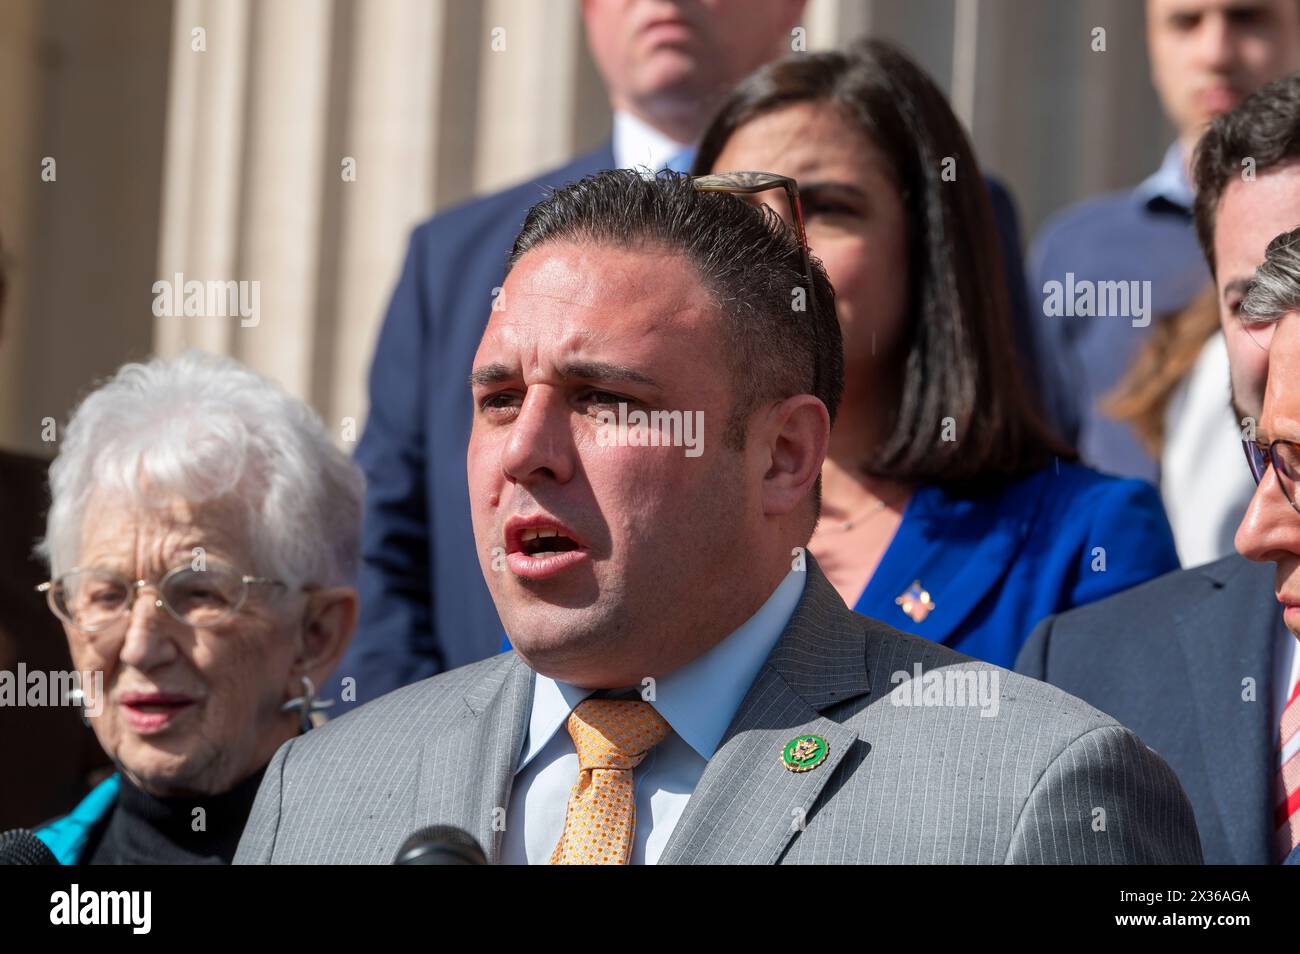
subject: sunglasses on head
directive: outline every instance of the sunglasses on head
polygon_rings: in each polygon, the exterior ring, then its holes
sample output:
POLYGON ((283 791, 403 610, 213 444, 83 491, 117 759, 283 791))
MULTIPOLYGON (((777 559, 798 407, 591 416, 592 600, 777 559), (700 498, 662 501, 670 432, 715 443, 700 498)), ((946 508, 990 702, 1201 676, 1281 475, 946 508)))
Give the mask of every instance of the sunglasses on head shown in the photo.
MULTIPOLYGON (((797 183, 793 178, 773 173, 752 171, 739 171, 695 176, 690 179, 696 191, 729 193, 740 195, 751 195, 775 189, 784 189, 791 211, 792 226, 800 246, 805 283, 805 290, 813 330, 815 355, 820 355, 820 337, 810 256, 797 183)), ((819 367, 820 361, 814 357, 813 393, 818 393, 820 382, 819 367)))

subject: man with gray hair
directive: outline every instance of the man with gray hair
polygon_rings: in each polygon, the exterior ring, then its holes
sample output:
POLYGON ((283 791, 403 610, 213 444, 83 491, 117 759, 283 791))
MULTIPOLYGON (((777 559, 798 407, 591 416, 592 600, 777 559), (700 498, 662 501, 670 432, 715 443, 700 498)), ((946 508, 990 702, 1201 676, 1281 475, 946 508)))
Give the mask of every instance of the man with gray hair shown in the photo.
POLYGON ((475 411, 467 462, 477 558, 514 650, 395 691, 283 746, 269 767, 237 856, 240 863, 384 863, 425 853, 455 851, 505 863, 1187 863, 1201 860, 1190 808, 1169 768, 1127 729, 1064 693, 851 612, 805 548, 818 517, 817 486, 842 388, 843 355, 833 293, 822 269, 775 213, 720 192, 791 187, 791 180, 763 174, 647 178, 627 171, 601 173, 559 191, 532 209, 514 246, 502 310, 493 312, 469 376, 475 411), (609 410, 625 406, 640 411, 701 411, 705 436, 698 456, 661 441, 603 440, 609 410))
MULTIPOLYGON (((1243 302, 1242 311, 1256 322, 1272 324, 1268 380, 1257 433, 1245 443, 1257 489, 1238 531, 1235 545, 1243 556, 1274 569, 1274 595, 1282 608, 1283 621, 1292 635, 1300 638, 1300 518, 1296 480, 1300 473, 1300 393, 1295 386, 1300 369, 1300 337, 1294 315, 1300 308, 1300 227, 1273 238, 1243 302)), ((1276 852, 1290 864, 1300 864, 1300 745, 1300 691, 1293 691, 1285 706, 1278 743, 1281 768, 1275 804, 1276 852)))

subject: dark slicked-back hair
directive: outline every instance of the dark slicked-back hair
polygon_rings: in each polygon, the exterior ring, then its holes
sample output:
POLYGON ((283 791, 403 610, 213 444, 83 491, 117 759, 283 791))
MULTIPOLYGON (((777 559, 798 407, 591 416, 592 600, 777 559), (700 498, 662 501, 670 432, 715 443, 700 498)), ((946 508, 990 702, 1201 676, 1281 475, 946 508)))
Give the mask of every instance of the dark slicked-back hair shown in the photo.
POLYGON ((1250 159, 1253 175, 1260 175, 1274 167, 1300 158, 1300 72, 1263 86, 1228 112, 1216 117, 1200 140, 1192 163, 1196 193, 1194 216, 1198 239, 1212 273, 1218 268, 1214 251, 1214 235, 1218 206, 1228 185, 1247 170, 1244 161, 1250 159))
POLYGON ((926 73, 895 46, 877 39, 855 41, 847 50, 795 54, 765 65, 739 84, 727 98, 704 135, 695 160, 696 172, 731 171, 716 168, 717 159, 736 130, 761 117, 798 104, 829 105, 869 140, 885 160, 906 211, 908 226, 908 274, 897 277, 907 285, 909 309, 902 353, 896 356, 903 369, 900 391, 879 413, 888 420, 881 445, 864 451, 864 469, 881 477, 941 484, 954 493, 978 492, 1041 468, 1055 457, 1074 459, 1074 451, 1054 437, 1030 398, 1015 352, 1008 293, 991 199, 969 140, 943 94, 926 73), (943 441, 944 419, 953 417, 960 440, 943 441), (956 178, 949 181, 942 174, 947 160, 955 160, 956 178))
POLYGON ((732 449, 743 449, 746 421, 759 404, 804 393, 818 396, 834 421, 843 387, 843 351, 832 286, 819 262, 812 262, 813 288, 800 309, 794 290, 806 288, 801 247, 792 230, 769 207, 752 205, 735 195, 695 190, 689 176, 667 171, 651 177, 632 170, 611 170, 590 176, 556 191, 529 211, 509 258, 511 268, 529 251, 549 242, 604 245, 627 249, 648 248, 681 255, 694 269, 723 314, 728 363, 736 397, 726 425, 724 443, 732 449))

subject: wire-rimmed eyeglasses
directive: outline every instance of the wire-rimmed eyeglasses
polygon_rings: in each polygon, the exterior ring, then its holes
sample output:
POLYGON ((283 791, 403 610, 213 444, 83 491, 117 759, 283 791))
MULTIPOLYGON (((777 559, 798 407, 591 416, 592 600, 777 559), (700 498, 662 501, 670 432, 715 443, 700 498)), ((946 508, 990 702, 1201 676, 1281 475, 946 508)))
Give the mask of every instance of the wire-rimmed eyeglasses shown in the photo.
MULTIPOLYGON (((157 595, 154 604, 179 622, 195 628, 216 626, 233 618, 243 606, 253 586, 270 586, 285 590, 289 586, 278 580, 247 575, 225 564, 209 562, 201 566, 185 564, 168 571, 156 585, 157 595)), ((145 580, 128 581, 113 571, 100 568, 76 568, 37 586, 37 591, 45 593, 50 610, 62 621, 83 632, 92 633, 107 629, 129 616, 139 591, 153 584, 145 580)))
POLYGON ((1281 439, 1277 439, 1268 444, 1261 444, 1253 440, 1243 440, 1242 443, 1252 475, 1257 485, 1261 483, 1267 470, 1272 467, 1282 492, 1294 510, 1300 513, 1300 508, 1296 502, 1296 476, 1300 471, 1300 443, 1281 439))

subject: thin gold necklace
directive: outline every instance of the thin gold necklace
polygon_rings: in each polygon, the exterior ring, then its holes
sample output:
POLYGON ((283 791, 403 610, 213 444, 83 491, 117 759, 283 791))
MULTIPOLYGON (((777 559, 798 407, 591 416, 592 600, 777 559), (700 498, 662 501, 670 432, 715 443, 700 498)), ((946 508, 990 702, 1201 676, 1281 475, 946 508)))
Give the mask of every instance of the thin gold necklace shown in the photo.
MULTIPOLYGON (((848 532, 858 523, 873 515, 886 507, 886 501, 882 498, 876 501, 871 507, 859 514, 849 519, 839 522, 839 532, 848 532)), ((831 525, 829 524, 819 523, 817 530, 820 531, 831 525)))

